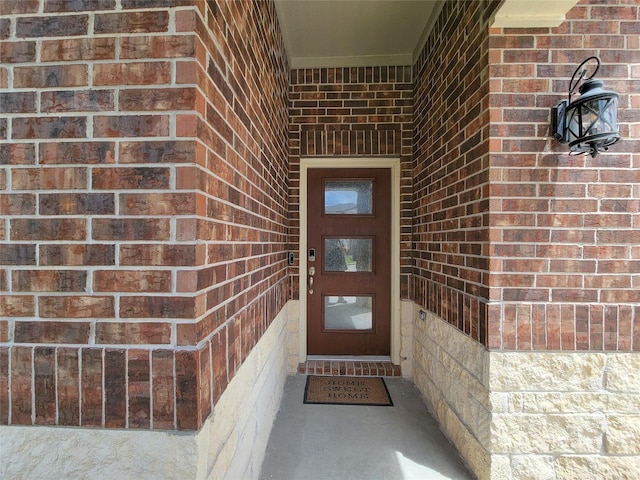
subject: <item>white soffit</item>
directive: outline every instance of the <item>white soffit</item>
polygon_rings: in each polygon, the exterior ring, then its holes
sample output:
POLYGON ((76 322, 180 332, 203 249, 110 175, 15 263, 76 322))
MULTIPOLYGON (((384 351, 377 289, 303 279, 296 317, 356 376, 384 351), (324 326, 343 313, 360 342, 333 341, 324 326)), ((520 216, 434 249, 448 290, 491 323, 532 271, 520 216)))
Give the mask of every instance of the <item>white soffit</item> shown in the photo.
POLYGON ((413 65, 416 53, 420 51, 441 9, 442 0, 276 0, 276 7, 291 68, 397 65, 413 65))
POLYGON ((565 21, 566 13, 570 10, 577 4, 579 0, 505 0, 495 16, 492 27, 511 28, 557 27, 565 21))

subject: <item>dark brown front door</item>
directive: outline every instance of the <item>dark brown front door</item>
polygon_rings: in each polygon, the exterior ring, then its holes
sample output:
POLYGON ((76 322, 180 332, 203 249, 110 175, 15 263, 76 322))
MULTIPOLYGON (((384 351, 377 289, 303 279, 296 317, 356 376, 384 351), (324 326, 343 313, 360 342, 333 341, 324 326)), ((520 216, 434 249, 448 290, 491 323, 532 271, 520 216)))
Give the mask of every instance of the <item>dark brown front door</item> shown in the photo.
POLYGON ((308 197, 307 214, 308 220, 307 307, 308 337, 307 354, 314 355, 390 355, 391 225, 391 180, 389 169, 318 169, 308 169, 308 197))

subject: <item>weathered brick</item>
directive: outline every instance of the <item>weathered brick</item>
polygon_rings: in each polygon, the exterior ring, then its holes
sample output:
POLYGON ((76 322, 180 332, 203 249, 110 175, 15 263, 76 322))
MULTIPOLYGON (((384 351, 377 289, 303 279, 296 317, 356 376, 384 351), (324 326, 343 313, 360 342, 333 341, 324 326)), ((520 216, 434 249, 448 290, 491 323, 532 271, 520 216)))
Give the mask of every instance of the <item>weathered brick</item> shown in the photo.
POLYGON ((25 14, 32 13, 36 13, 39 8, 40 0, 3 0, 0 4, 0 15, 25 14))
POLYGON ((116 45, 116 39, 109 37, 99 37, 97 38, 79 38, 48 40, 43 40, 41 48, 41 61, 46 62, 60 61, 101 60, 115 59, 116 45))
POLYGON ((16 42, 4 41, 0 43, 0 59, 3 64, 34 62, 36 57, 36 43, 27 41, 21 42, 16 42))
POLYGON ((22 190, 81 189, 87 188, 87 170, 84 168, 21 168, 14 170, 12 180, 12 188, 15 190, 22 190))
POLYGON ((171 75, 170 64, 167 62, 133 62, 129 63, 107 63, 95 64, 93 67, 93 86, 122 85, 143 85, 166 84, 170 83, 171 75))
POLYGON ((88 69, 87 65, 79 64, 74 64, 70 65, 53 65, 22 67, 14 67, 14 86, 17 88, 40 88, 63 87, 80 87, 89 85, 88 69))
POLYGON ((36 97, 35 92, 18 92, 14 93, 0 93, 0 110, 4 113, 32 113, 36 111, 36 97))
POLYGON ((15 143, 9 144, 5 143, 0 146, 0 165, 24 165, 35 164, 35 145, 31 143, 15 143))
POLYGON ((176 61, 176 84, 191 84, 198 83, 201 76, 199 70, 199 66, 196 61, 192 60, 193 61, 176 61))
POLYGON ((93 220, 92 225, 92 238, 95 240, 117 240, 121 241, 132 240, 147 240, 154 241, 169 240, 170 234, 170 223, 168 219, 106 219, 98 218, 93 220))
POLYGON ((115 265, 115 245, 91 244, 42 244, 39 249, 38 261, 40 265, 48 266, 115 265))
POLYGON ((120 163, 188 163, 193 162, 196 157, 196 142, 187 140, 181 141, 170 141, 129 142, 125 141, 120 143, 120 163))
POLYGON ((88 111, 92 112, 101 111, 109 111, 114 109, 114 92, 111 90, 83 90, 79 91, 63 91, 41 92, 41 112, 45 113, 54 112, 73 112, 88 111))
MULTIPOLYGON (((9 398, 9 348, 5 347, 0 347, 0 425, 8 425, 9 421, 9 407, 10 403, 9 398)), ((5 333, 0 336, 2 342, 8 342, 8 335, 5 333)), ((0 328, 0 330, 6 329, 6 326, 0 328)), ((5 320, 4 325, 9 324, 5 320)))
POLYGON ((156 429, 174 429, 174 393, 175 387, 173 361, 174 353, 170 350, 154 350, 151 352, 152 358, 152 382, 153 404, 153 427, 156 429))
POLYGON ((128 411, 129 413, 129 428, 149 428, 151 425, 151 373, 150 352, 147 350, 132 350, 127 351, 127 372, 129 403, 128 411))
POLYGON ((172 245, 158 244, 154 245, 144 244, 126 244, 120 246, 120 264, 130 266, 140 266, 144 265, 155 266, 194 266, 204 262, 204 245, 172 245))
POLYGON ((5 215, 33 215, 36 213, 35 208, 35 194, 0 194, 0 214, 5 215))
POLYGON ((35 245, 31 244, 0 244, 0 265, 36 265, 36 252, 35 245))
POLYGON ((191 297, 149 296, 129 296, 120 298, 120 318, 168 318, 183 319, 194 318, 196 309, 195 304, 195 298, 191 297))
MULTIPOLYGON (((0 342, 4 343, 8 343, 9 339, 9 321, 7 320, 1 320, 0 323, 0 342)), ((2 361, 0 358, 0 372, 2 372, 2 368, 1 361, 2 361)), ((1 420, 0 424, 2 424, 1 420)), ((0 388, 2 388, 1 385, 0 388)))
POLYGON ((176 12, 176 19, 175 24, 176 32, 191 32, 196 31, 196 21, 197 15, 195 10, 181 10, 176 12))
POLYGON ((102 373, 103 369, 103 350, 92 348, 84 348, 81 352, 81 362, 82 366, 81 379, 81 426, 103 426, 103 401, 104 395, 103 386, 103 377, 102 373))
POLYGON ((97 189, 111 189, 115 190, 142 189, 165 189, 169 188, 170 174, 169 168, 146 167, 139 167, 135 168, 108 168, 94 169, 92 179, 92 188, 97 189))
POLYGON ((175 355, 176 373, 176 408, 177 428, 183 430, 195 430, 199 428, 202 420, 200 416, 198 391, 199 387, 198 382, 199 378, 197 374, 199 369, 197 352, 189 351, 177 351, 175 355))
POLYGON ((169 136, 169 117, 165 115, 137 115, 135 116, 95 116, 93 125, 95 137, 134 137, 169 136))
POLYGON ((115 162, 115 144, 112 142, 60 142, 52 143, 44 142, 40 143, 39 156, 39 162, 42 164, 72 164, 76 163, 87 164, 100 164, 105 163, 109 164, 115 162))
POLYGON ((29 240, 33 241, 42 240, 61 240, 80 241, 86 239, 86 220, 66 218, 60 219, 41 219, 19 218, 10 220, 11 230, 11 240, 29 240))
POLYGON ((11 414, 12 424, 31 425, 33 408, 32 401, 32 371, 33 347, 16 346, 10 349, 11 360, 11 414))
POLYGON ((193 35, 175 35, 171 36, 138 36, 121 38, 120 43, 121 53, 120 58, 125 59, 164 58, 180 58, 193 57, 195 54, 195 47, 196 37, 193 35))
POLYGON ((86 136, 86 118, 82 117, 33 117, 31 118, 14 118, 12 121, 12 127, 13 131, 12 135, 14 139, 33 139, 56 138, 81 138, 86 136))
POLYGON ((154 270, 149 271, 129 270, 117 269, 119 270, 103 270, 95 271, 93 275, 93 289, 97 292, 167 292, 171 291, 171 272, 154 270))
POLYGON ((137 322, 133 323, 129 322, 124 323, 118 322, 98 322, 96 325, 96 344, 123 345, 161 345, 170 343, 171 337, 171 325, 168 323, 153 323, 137 322))
POLYGON ((214 335, 211 342, 212 356, 213 384, 213 401, 215 405, 226 388, 229 381, 228 373, 227 354, 228 345, 226 339, 226 333, 225 329, 223 329, 214 335))
POLYGON ((98 193, 76 193, 72 194, 39 194, 39 211, 41 215, 106 215, 115 213, 114 194, 98 193))
POLYGON ((14 335, 16 343, 60 343, 85 344, 89 341, 90 325, 88 322, 66 322, 44 321, 16 321, 14 335))
POLYGON ((209 416, 212 410, 211 383, 212 383, 211 356, 209 342, 207 342, 204 348, 198 350, 200 368, 198 373, 199 377, 199 394, 200 414, 200 418, 205 419, 209 416))
POLYGON ((55 366, 56 362, 55 353, 55 349, 50 347, 36 347, 34 350, 34 392, 35 424, 46 425, 54 425, 56 421, 57 408, 56 407, 56 389, 57 391, 55 366))
POLYGON ((104 408, 105 414, 105 427, 110 428, 124 428, 126 425, 126 411, 127 405, 126 382, 126 350, 120 350, 106 349, 104 356, 104 374, 105 404, 104 408))
POLYGON ((83 292, 87 285, 87 273, 83 271, 73 270, 18 270, 13 273, 12 280, 12 290, 15 292, 83 292))
POLYGON ((196 193, 168 193, 166 194, 120 194, 120 214, 125 215, 191 215, 196 214, 196 193))
MULTIPOLYGON (((114 298, 110 296, 43 296, 39 298, 38 307, 38 312, 41 317, 48 318, 109 318, 114 317, 115 312, 114 307, 114 298)), ((85 341, 78 343, 87 343, 85 341)))
POLYGON ((168 27, 169 16, 167 11, 148 11, 144 12, 109 13, 101 14, 96 14, 95 18, 94 31, 97 34, 112 33, 136 33, 163 32, 167 31, 168 27))
POLYGON ((88 15, 69 15, 67 16, 26 17, 20 17, 16 19, 16 37, 21 38, 48 37, 61 37, 87 35, 88 31, 88 15))
POLYGON ((87 11, 110 10, 115 9, 116 4, 116 0, 45 0, 44 11, 45 13, 50 12, 70 12, 87 11))
POLYGON ((167 8, 183 6, 191 6, 195 5, 194 0, 122 0, 122 5, 123 9, 153 8, 167 8))
POLYGON ((57 347, 57 392, 58 398, 62 400, 58 402, 58 424, 65 426, 80 426, 80 386, 79 382, 80 374, 79 351, 77 348, 65 347, 57 347))
POLYGON ((2 295, 0 298, 0 315, 6 317, 29 317, 35 315, 35 300, 33 296, 25 295, 2 295))
POLYGON ((195 109, 196 90, 193 88, 183 88, 151 89, 147 88, 145 89, 128 89, 120 92, 119 99, 119 110, 124 111, 140 111, 191 110, 195 109))

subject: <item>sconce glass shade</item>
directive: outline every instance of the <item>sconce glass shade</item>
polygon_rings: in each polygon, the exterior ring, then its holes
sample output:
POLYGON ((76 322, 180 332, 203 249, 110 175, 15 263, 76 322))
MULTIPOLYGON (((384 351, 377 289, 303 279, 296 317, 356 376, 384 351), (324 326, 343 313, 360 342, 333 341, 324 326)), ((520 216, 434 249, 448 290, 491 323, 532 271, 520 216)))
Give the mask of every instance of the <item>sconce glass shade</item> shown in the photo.
POLYGON ((567 141, 572 152, 576 154, 588 153, 594 156, 601 150, 606 150, 612 145, 620 141, 617 119, 618 93, 606 91, 602 89, 603 82, 598 80, 590 80, 580 87, 580 96, 573 103, 569 104, 566 111, 567 141))
POLYGON ((552 116, 554 137, 562 143, 568 143, 572 154, 589 154, 594 157, 601 151, 621 140, 619 132, 617 118, 618 94, 614 92, 603 90, 603 81, 591 79, 595 74, 597 70, 580 86, 579 91, 580 95, 572 102, 571 96, 577 84, 574 80, 577 74, 581 73, 578 81, 584 80, 585 70, 580 70, 584 64, 591 60, 596 60, 599 68, 600 62, 597 57, 590 57, 578 67, 572 78, 568 101, 563 101, 557 106, 553 108, 552 116))

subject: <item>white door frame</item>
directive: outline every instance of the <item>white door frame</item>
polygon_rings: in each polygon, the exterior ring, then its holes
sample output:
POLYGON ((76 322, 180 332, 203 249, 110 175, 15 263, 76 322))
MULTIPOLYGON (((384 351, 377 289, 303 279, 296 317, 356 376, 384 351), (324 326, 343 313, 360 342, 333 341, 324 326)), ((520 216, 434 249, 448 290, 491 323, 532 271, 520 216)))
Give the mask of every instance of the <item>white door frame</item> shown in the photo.
POLYGON ((299 362, 304 363, 307 359, 307 284, 308 280, 307 255, 308 248, 307 239, 307 184, 308 168, 390 168, 391 176, 391 298, 391 312, 390 355, 392 363, 400 365, 400 328, 401 324, 400 319, 400 158, 320 158, 301 158, 300 169, 300 229, 299 294, 300 298, 299 327, 299 362))

